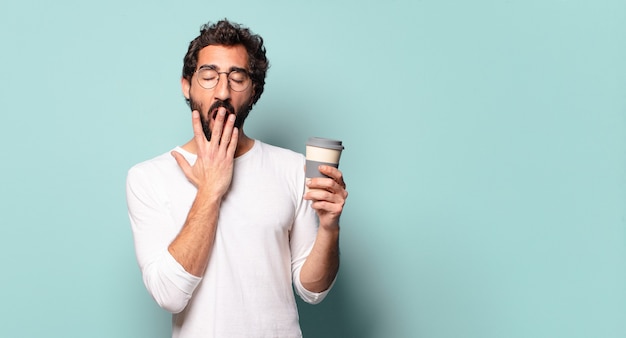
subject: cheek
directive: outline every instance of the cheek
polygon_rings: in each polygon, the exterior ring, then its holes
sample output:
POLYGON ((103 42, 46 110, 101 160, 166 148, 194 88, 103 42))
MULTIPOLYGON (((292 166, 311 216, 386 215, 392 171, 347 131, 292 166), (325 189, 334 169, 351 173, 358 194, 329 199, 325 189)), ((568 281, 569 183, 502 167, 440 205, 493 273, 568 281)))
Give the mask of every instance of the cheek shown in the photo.
POLYGON ((213 90, 208 90, 201 87, 196 83, 192 83, 191 88, 190 86, 189 93, 190 97, 194 97, 196 100, 204 102, 207 100, 210 100, 213 96, 213 90))
POLYGON ((243 107, 249 105, 252 101, 252 91, 248 91, 250 92, 243 92, 239 94, 242 94, 237 96, 237 101, 233 100, 233 105, 236 107, 243 107))
POLYGON ((192 108, 196 109, 203 112, 210 106, 211 102, 211 97, 207 91, 208 90, 199 90, 191 88, 189 95, 189 99, 192 104, 192 108))
POLYGON ((190 109, 199 111, 201 119, 206 119, 208 110, 203 102, 197 99, 194 95, 190 95, 189 102, 190 109))

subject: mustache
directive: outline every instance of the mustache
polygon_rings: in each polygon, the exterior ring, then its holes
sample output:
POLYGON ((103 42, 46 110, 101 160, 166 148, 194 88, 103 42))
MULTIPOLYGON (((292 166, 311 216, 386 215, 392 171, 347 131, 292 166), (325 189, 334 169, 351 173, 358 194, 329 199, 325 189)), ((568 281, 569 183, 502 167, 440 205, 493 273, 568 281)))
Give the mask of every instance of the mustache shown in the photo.
POLYGON ((227 115, 235 113, 235 109, 229 101, 215 101, 210 107, 208 111, 209 114, 212 114, 213 118, 215 119, 217 115, 217 110, 222 107, 227 111, 227 115))

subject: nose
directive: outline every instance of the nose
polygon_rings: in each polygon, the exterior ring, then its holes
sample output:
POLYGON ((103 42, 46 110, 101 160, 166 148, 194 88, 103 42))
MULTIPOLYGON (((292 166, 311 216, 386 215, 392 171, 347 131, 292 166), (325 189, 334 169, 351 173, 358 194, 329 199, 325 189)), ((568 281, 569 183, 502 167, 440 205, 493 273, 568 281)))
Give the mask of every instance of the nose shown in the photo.
POLYGON ((219 80, 215 88, 214 96, 218 99, 224 101, 230 98, 230 87, 228 81, 228 74, 223 73, 219 73, 218 76, 219 76, 219 80))

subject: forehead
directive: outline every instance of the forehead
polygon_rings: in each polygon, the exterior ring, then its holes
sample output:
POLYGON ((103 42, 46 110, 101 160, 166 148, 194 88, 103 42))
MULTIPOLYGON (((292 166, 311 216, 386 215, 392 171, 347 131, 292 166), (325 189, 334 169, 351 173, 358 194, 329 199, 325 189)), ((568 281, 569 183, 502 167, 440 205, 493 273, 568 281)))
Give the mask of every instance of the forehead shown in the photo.
POLYGON ((219 70, 226 70, 235 67, 247 69, 248 67, 248 56, 245 47, 242 45, 229 46, 217 45, 210 45, 200 50, 198 54, 198 67, 205 65, 213 65, 219 70))

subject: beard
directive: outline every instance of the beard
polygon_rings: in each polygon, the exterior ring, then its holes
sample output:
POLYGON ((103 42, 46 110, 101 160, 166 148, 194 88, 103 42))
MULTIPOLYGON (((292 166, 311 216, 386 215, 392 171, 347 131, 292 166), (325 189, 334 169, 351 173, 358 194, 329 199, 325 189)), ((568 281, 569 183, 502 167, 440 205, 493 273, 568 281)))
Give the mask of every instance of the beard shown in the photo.
POLYGON ((205 136, 208 141, 211 141, 212 133, 210 123, 211 117, 214 121, 217 116, 218 108, 223 107, 226 111, 226 116, 224 122, 226 124, 226 118, 231 114, 235 114, 235 119, 234 126, 240 130, 243 126, 244 122, 252 108, 250 100, 244 103, 236 109, 233 106, 229 100, 225 101, 219 100, 213 103, 206 112, 203 108, 203 104, 190 97, 189 101, 191 110, 196 110, 199 112, 201 123, 205 136))

